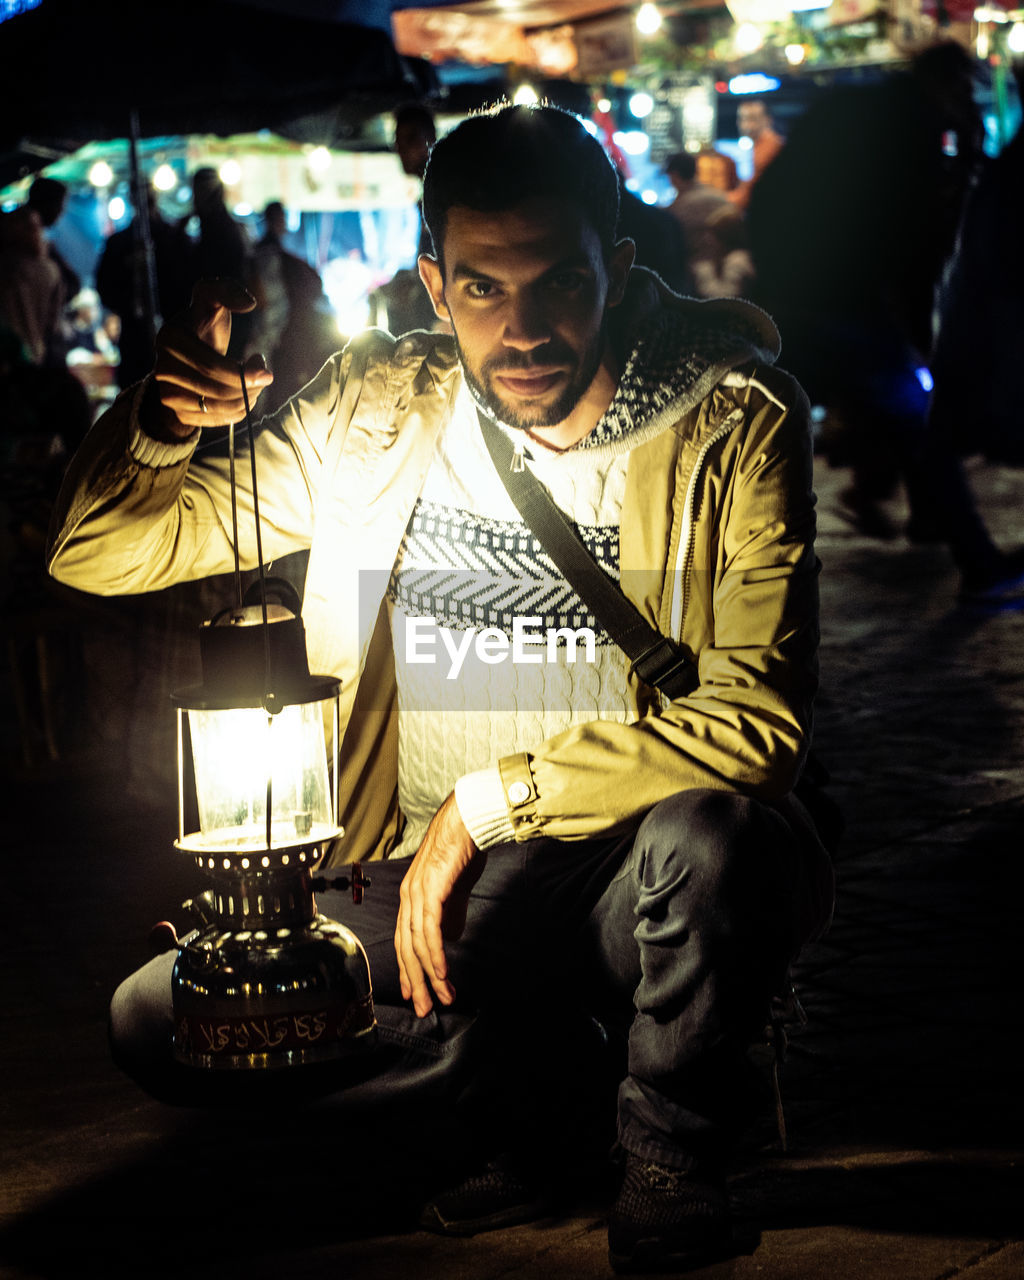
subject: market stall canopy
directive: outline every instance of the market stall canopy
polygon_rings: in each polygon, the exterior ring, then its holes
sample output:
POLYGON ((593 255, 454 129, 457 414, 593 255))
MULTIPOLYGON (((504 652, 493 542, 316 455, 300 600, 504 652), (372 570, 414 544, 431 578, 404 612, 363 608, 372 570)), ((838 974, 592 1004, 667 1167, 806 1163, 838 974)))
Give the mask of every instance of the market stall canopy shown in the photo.
POLYGON ((396 1, 392 20, 396 44, 401 53, 436 62, 456 59, 475 64, 514 64, 550 75, 568 75, 581 70, 580 42, 592 36, 606 46, 610 41, 629 62, 633 54, 635 6, 616 5, 608 0, 464 0, 460 3, 437 4, 396 1))
POLYGON ((262 128, 281 129, 291 120, 351 102, 367 112, 383 110, 416 90, 388 32, 353 22, 298 17, 224 0, 44 0, 43 5, 0 24, 0 55, 5 72, 0 82, 0 156, 8 158, 0 185, 19 175, 9 172, 12 156, 39 148, 65 152, 84 142, 128 136, 130 111, 137 111, 141 136, 199 133, 223 135, 262 128))

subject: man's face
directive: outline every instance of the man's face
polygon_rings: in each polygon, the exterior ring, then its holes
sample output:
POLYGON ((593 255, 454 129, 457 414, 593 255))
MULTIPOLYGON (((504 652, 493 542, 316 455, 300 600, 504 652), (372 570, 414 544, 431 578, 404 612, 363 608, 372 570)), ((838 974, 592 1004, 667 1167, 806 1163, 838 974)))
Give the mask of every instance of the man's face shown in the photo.
POLYGON ((725 191, 729 189, 728 179, 724 163, 722 158, 711 154, 702 154, 697 157, 696 166, 696 172, 697 180, 703 184, 725 191))
POLYGON ((768 124, 767 118, 763 104, 759 103, 747 103, 740 106, 738 110, 738 130, 741 136, 746 136, 755 140, 768 124))
POLYGON ((431 258, 420 258, 420 271, 439 317, 451 322, 467 381, 479 401, 506 425, 526 429, 559 425, 571 414, 593 381, 604 357, 606 309, 620 302, 634 249, 629 240, 616 247, 608 264, 603 259, 598 234, 575 207, 565 201, 529 200, 509 210, 486 214, 457 205, 448 212, 443 243, 443 268, 431 258))

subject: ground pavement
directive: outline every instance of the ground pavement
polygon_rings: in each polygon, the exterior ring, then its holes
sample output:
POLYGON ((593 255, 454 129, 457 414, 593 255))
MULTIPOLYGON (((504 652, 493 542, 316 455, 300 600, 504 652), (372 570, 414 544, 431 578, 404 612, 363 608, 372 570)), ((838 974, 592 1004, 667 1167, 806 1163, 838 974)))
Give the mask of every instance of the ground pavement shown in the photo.
MULTIPOLYGON (((1020 999, 1021 827, 1024 799, 1024 612, 982 615, 957 606, 955 576, 941 548, 868 541, 843 525, 834 499, 846 476, 819 463, 823 622, 822 675, 816 742, 848 821, 837 863, 838 905, 831 933, 806 951, 794 977, 808 1022, 793 1027, 783 1081, 789 1148, 783 1152, 770 1117, 756 1128, 731 1176, 739 1256, 695 1274, 739 1280, 876 1280, 1006 1280, 1024 1275, 1020 999)), ((539 1223, 466 1240, 442 1240, 409 1227, 417 1171, 444 1164, 445 1150, 421 1123, 385 1130, 371 1116, 340 1128, 315 1115, 266 1114, 220 1122, 153 1103, 110 1066, 105 1043, 106 1004, 116 980, 146 957, 146 929, 197 889, 190 864, 171 848, 170 729, 153 729, 154 665, 137 661, 138 641, 169 668, 181 659, 176 635, 131 609, 85 615, 65 602, 69 622, 85 635, 85 657, 65 657, 54 764, 30 727, 18 732, 5 679, 5 829, 0 941, 0 1276, 13 1280, 79 1276, 298 1279, 309 1277, 554 1280, 608 1276, 601 1179, 567 1187, 560 1213, 539 1223)), ((971 478, 996 535, 1008 546, 1021 537, 1024 472, 974 465, 971 478)))

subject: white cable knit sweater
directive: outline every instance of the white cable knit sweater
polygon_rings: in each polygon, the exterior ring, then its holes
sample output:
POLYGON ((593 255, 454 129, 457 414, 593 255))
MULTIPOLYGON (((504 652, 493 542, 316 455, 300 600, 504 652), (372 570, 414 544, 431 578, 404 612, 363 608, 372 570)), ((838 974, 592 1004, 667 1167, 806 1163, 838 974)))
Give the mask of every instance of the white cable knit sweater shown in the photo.
MULTIPOLYGON (((399 692, 399 801, 407 823, 396 857, 415 853, 430 818, 454 786, 461 815, 476 843, 483 848, 514 836, 495 762, 503 756, 526 749, 575 723, 597 719, 627 720, 630 716, 622 655, 562 578, 522 520, 494 468, 480 432, 475 402, 463 387, 449 425, 439 439, 422 492, 399 554, 389 590, 399 692), (591 661, 580 645, 574 663, 564 642, 549 655, 546 644, 525 644, 518 662, 495 635, 490 636, 491 661, 477 657, 476 634, 492 627, 512 641, 514 618, 535 618, 529 629, 539 635, 556 628, 590 628, 596 640, 591 661), (435 617, 439 628, 423 623, 410 625, 410 619, 435 617)), ((574 522, 601 566, 617 578, 619 522, 629 454, 621 449, 579 448, 561 454, 530 448, 527 463, 574 522)))

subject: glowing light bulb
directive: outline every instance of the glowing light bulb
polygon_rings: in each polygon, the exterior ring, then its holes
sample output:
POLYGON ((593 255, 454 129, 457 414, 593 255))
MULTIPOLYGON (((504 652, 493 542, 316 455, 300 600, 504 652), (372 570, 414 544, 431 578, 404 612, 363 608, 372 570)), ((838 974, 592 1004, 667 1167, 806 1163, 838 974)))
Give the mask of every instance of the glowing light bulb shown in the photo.
POLYGON ((123 198, 116 196, 109 201, 107 208, 108 215, 112 221, 118 221, 124 217, 126 212, 126 204, 123 198))
POLYGON ((523 83, 517 88, 512 101, 517 105, 533 105, 539 103, 539 96, 533 86, 527 83, 523 83))
POLYGON ((613 140, 627 155, 636 156, 642 155, 649 149, 650 141, 648 135, 639 130, 630 130, 628 131, 618 131, 613 134, 613 140))
POLYGON ((639 32, 644 35, 653 35, 662 27, 662 16, 654 3, 645 3, 640 6, 636 16, 636 25, 639 32))
POLYGON ((643 92, 637 92, 632 95, 629 100, 629 107, 632 114, 638 119, 643 119, 653 110, 654 102, 650 94, 643 92))
POLYGON ((314 171, 321 172, 329 168, 332 160, 331 154, 328 148, 324 146, 317 146, 309 153, 308 160, 309 167, 314 171))
POLYGON ((744 54, 756 52, 762 45, 763 41, 760 29, 753 23, 746 22, 739 25, 735 33, 735 44, 738 51, 744 54))
POLYGON ((1015 22, 1010 28, 1007 37, 1007 46, 1010 51, 1014 53, 1024 53, 1024 22, 1015 22))
POLYGON ((238 183, 241 177, 241 167, 237 161, 233 159, 228 159, 221 164, 218 170, 218 174, 222 182, 227 186, 232 186, 238 183))
POLYGON ((91 167, 88 174, 90 183, 97 187, 107 187, 112 181, 114 176, 110 165, 106 161, 100 160, 94 163, 91 167))
POLYGON ((152 185, 158 190, 166 192, 172 190, 177 185, 177 177, 173 168, 170 164, 164 163, 159 166, 155 172, 152 179, 152 185))
POLYGON ((806 49, 802 44, 786 44, 784 52, 788 63, 794 66, 800 65, 804 60, 806 56, 806 49))

